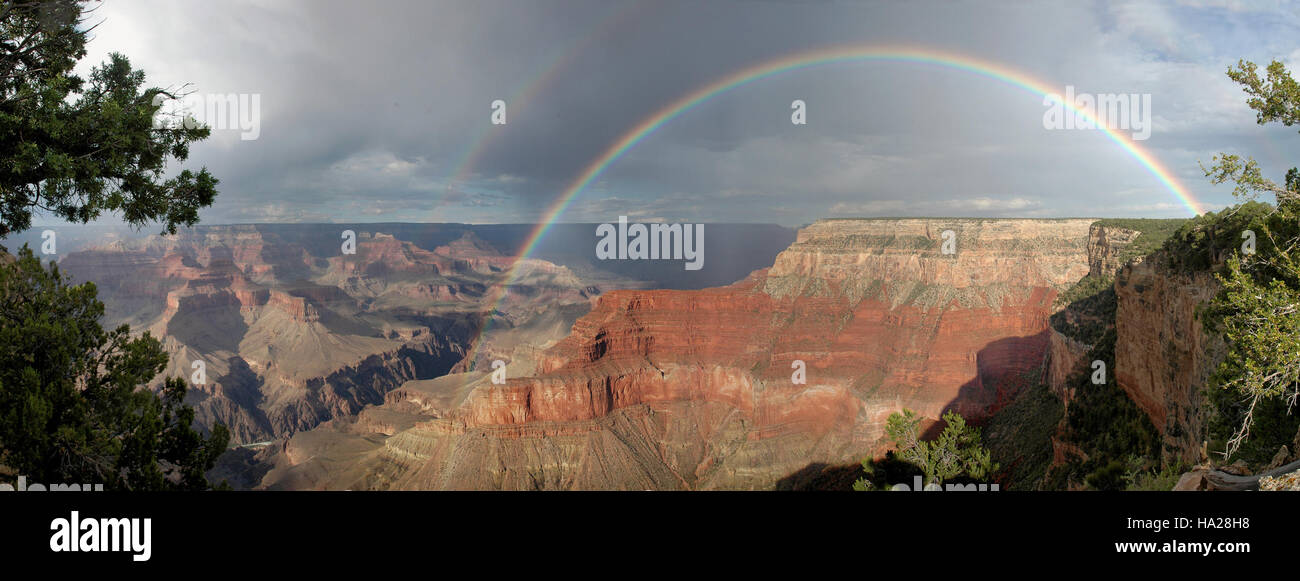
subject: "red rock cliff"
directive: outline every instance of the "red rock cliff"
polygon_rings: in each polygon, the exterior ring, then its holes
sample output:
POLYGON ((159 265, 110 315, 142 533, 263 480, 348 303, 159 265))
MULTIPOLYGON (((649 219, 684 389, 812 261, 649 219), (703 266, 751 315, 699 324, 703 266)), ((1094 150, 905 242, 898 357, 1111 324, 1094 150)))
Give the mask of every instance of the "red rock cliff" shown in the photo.
POLYGON ((1148 260, 1128 266, 1119 272, 1115 285, 1117 296, 1115 363, 1117 383, 1147 414, 1164 439, 1163 451, 1169 458, 1195 462, 1200 461, 1200 447, 1206 435, 1202 389, 1210 373, 1217 367, 1223 356, 1222 339, 1205 331, 1196 316, 1197 308, 1217 293, 1219 285, 1209 273, 1177 273, 1166 267, 1160 254, 1148 260))
POLYGON ((540 356, 535 375, 477 387, 449 419, 424 424, 387 442, 389 465, 384 486, 415 488, 763 488, 813 462, 845 462, 882 449, 884 421, 905 406, 932 420, 948 408, 978 419, 1013 397, 1028 375, 1040 373, 1049 342, 1048 319, 1057 291, 1088 273, 1089 220, 882 219, 821 221, 807 227, 771 267, 731 286, 699 291, 613 291, 601 297, 596 307, 574 325, 572 333, 540 356), (806 364, 806 383, 792 382, 792 361, 806 364), (955 233, 956 254, 940 251, 946 230, 955 233))

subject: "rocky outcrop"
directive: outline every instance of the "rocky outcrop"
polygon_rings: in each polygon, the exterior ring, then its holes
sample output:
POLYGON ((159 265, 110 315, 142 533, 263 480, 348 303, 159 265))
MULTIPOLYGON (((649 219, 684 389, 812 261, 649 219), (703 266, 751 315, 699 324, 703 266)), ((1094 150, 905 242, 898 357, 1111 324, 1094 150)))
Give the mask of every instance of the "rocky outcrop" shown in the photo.
POLYGON ((1259 485, 1260 490, 1265 491, 1300 491, 1300 468, 1294 471, 1276 476, 1266 476, 1261 479, 1259 485))
POLYGON ((1113 226, 1106 226, 1095 223, 1090 227, 1088 244, 1089 274, 1093 276, 1112 276, 1125 264, 1121 257, 1124 249, 1141 235, 1141 231, 1113 226))
MULTIPOLYGON (((1059 311, 1054 315, 1061 321, 1050 330, 1049 356, 1045 362, 1045 379, 1050 390, 1068 405, 1075 392, 1067 379, 1084 363, 1085 356, 1092 347, 1087 341, 1063 333, 1062 329, 1070 330, 1082 327, 1109 327, 1113 325, 1112 313, 1090 312, 1086 309, 1064 304, 1058 299, 1059 311)), ((1087 278, 1079 280, 1076 284, 1084 284, 1092 280, 1100 281, 1108 285, 1110 280, 1121 267, 1125 249, 1141 235, 1140 231, 1113 226, 1107 226, 1094 222, 1089 227, 1087 246, 1088 270, 1086 274, 1087 278)))
POLYGON ((1174 491, 1241 491, 1258 490, 1267 491, 1300 490, 1300 460, 1256 475, 1246 474, 1244 466, 1238 466, 1215 469, 1202 466, 1183 474, 1173 488, 1174 491))
POLYGON ((1049 344, 1044 376, 1050 391, 1059 398, 1067 407, 1074 395, 1074 389, 1068 380, 1070 376, 1080 368, 1085 362, 1085 357, 1091 346, 1066 336, 1055 329, 1049 329, 1049 344))
POLYGON ((981 303, 996 309, 1000 304, 998 292, 1004 287, 1061 289, 1088 274, 1086 237, 1091 221, 1082 219, 1038 220, 990 219, 873 219, 865 220, 822 220, 800 231, 795 244, 778 256, 764 284, 764 292, 779 297, 795 294, 813 296, 824 294, 835 285, 847 300, 854 301, 867 295, 876 283, 889 283, 888 293, 893 304, 910 303, 932 306, 946 306, 950 300, 963 307, 981 303), (951 254, 944 254, 945 232, 951 232, 951 254))
POLYGON ((312 487, 548 489, 764 488, 813 462, 843 463, 883 449, 883 425, 890 414, 906 406, 933 420, 949 408, 975 419, 989 415, 1039 376, 1051 340, 1047 324, 1056 292, 1087 273, 1089 220, 902 219, 898 220, 824 220, 807 227, 771 267, 731 286, 699 291, 613 291, 602 296, 592 311, 578 320, 568 336, 537 356, 534 374, 512 376, 501 386, 482 380, 446 416, 422 422, 387 439, 366 476, 328 479, 289 458, 277 486, 310 473, 312 487), (944 253, 942 243, 953 238, 957 252, 944 253))
POLYGON ((1167 460, 1199 461, 1205 436, 1204 397, 1202 393, 1206 380, 1223 358, 1223 344, 1220 338, 1206 332, 1197 318, 1197 308, 1217 293, 1219 285, 1209 272, 1184 273, 1171 270, 1159 253, 1142 262, 1129 265, 1117 274, 1115 286, 1118 302, 1116 319, 1115 376, 1119 385, 1148 416, 1164 440, 1163 450, 1167 460))
POLYGON ((430 251, 384 233, 358 232, 356 254, 344 253, 334 231, 328 244, 313 246, 331 254, 313 255, 305 244, 282 237, 283 229, 263 226, 222 226, 187 230, 184 234, 118 241, 64 257, 60 264, 78 280, 95 281, 108 308, 109 323, 125 322, 163 338, 171 360, 163 375, 192 379, 188 398, 201 425, 227 424, 236 444, 286 437, 329 420, 353 416, 368 405, 382 403, 387 392, 407 382, 441 376, 462 361, 479 335, 484 315, 497 309, 510 324, 524 324, 539 317, 549 322, 558 310, 571 323, 601 290, 583 282, 563 267, 538 260, 526 260, 517 271, 504 300, 487 303, 500 294, 487 292, 495 285, 504 285, 506 268, 515 262, 469 232, 430 251), (201 382, 192 380, 201 362, 201 382))

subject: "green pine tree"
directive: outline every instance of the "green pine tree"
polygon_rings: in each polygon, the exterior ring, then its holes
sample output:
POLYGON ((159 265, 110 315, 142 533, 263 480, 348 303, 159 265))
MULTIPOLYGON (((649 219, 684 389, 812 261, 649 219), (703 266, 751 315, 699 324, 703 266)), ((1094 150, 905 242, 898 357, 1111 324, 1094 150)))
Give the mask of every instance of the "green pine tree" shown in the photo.
POLYGON ((203 168, 196 173, 187 169, 168 179, 163 175, 169 160, 185 161, 191 143, 208 137, 209 129, 200 125, 154 123, 162 104, 181 96, 160 88, 143 89, 144 73, 133 69, 126 57, 116 53, 84 79, 72 73, 75 64, 86 55, 87 30, 82 19, 83 5, 75 0, 0 0, 0 237, 30 228, 33 212, 45 212, 75 222, 89 222, 105 212, 120 212, 124 221, 136 226, 159 220, 170 234, 179 226, 197 223, 199 209, 213 204, 218 181, 203 168))
MULTIPOLYGON (((1230 457, 1242 449, 1261 425, 1261 415, 1270 416, 1262 423, 1276 427, 1277 434, 1267 434, 1260 450, 1251 450, 1256 461, 1276 450, 1280 442, 1289 442, 1296 422, 1277 421, 1276 415, 1290 413, 1300 395, 1300 171, 1293 167, 1280 185, 1264 177, 1256 160, 1232 154, 1219 154, 1205 172, 1214 184, 1235 183, 1234 194, 1243 204, 1223 212, 1217 221, 1239 224, 1226 237, 1226 265, 1216 276, 1224 287, 1207 308, 1207 324, 1222 333, 1229 353, 1212 378, 1219 391, 1210 394, 1216 409, 1210 425, 1224 441, 1223 456, 1230 457), (1238 247, 1242 235, 1253 236, 1257 248, 1238 247), (1270 208, 1255 201, 1261 195, 1273 195, 1276 203, 1270 208)), ((1257 123, 1279 122, 1290 127, 1300 121, 1300 86, 1279 61, 1269 64, 1263 77, 1255 64, 1244 60, 1226 73, 1250 96, 1246 103, 1257 112, 1257 123)), ((1217 249, 1211 240, 1197 243, 1217 249)))
POLYGON ((229 437, 225 426, 217 425, 206 438, 193 428, 194 410, 181 404, 187 388, 180 378, 166 379, 160 396, 139 387, 150 382, 167 366, 167 356, 159 341, 147 333, 133 338, 127 325, 108 331, 98 323, 105 310, 93 283, 71 285, 55 264, 44 266, 25 245, 16 259, 0 266, 0 465, 35 482, 102 483, 106 488, 132 490, 203 489, 209 486, 204 475, 225 448, 229 437))
MULTIPOLYGON (((899 413, 894 413, 887 419, 886 432, 895 445, 896 451, 887 459, 887 463, 897 460, 911 465, 923 472, 923 485, 938 484, 961 477, 977 480, 987 480, 999 468, 992 460, 991 452, 983 446, 980 428, 968 425, 961 415, 952 411, 946 412, 942 417, 946 425, 938 437, 931 441, 921 440, 920 427, 921 418, 908 408, 899 413)), ((854 483, 854 490, 875 490, 875 484, 871 478, 888 469, 878 469, 870 459, 863 461, 863 468, 868 477, 854 483)))
MULTIPOLYGON (((93 284, 72 285, 52 264, 47 269, 25 246, 16 260, 0 247, 0 476, 22 475, 42 483, 101 483, 114 490, 208 489, 205 474, 228 443, 227 429, 219 424, 206 436, 193 429, 194 411, 182 404, 187 387, 179 378, 166 379, 156 395, 146 388, 165 367, 168 359, 158 340, 147 334, 134 338, 125 325, 107 332, 99 323, 104 311, 93 284)), ((189 144, 209 136, 207 127, 154 123, 155 114, 176 93, 144 86, 144 73, 132 69, 127 59, 115 53, 84 80, 72 72, 78 60, 84 57, 87 38, 83 3, 72 0, 0 0, 0 237, 30 228, 33 213, 46 213, 82 224, 112 211, 134 226, 160 221, 167 232, 198 222, 198 210, 214 202, 217 180, 204 169, 164 177, 169 160, 185 161, 189 144)))

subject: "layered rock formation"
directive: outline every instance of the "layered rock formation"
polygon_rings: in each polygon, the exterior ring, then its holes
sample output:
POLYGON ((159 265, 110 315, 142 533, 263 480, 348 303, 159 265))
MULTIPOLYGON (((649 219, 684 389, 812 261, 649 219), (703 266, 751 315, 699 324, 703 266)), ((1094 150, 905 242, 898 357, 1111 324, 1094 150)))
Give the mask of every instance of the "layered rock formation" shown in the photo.
POLYGON ((1074 389, 1067 380, 1085 363, 1085 357, 1091 346, 1074 339, 1053 328, 1049 330, 1049 345, 1044 378, 1050 390, 1067 406, 1074 395, 1074 389))
POLYGON ((731 286, 699 291, 615 291, 603 295, 566 338, 542 352, 512 361, 505 384, 493 384, 484 374, 453 376, 410 388, 384 406, 385 421, 339 422, 292 438, 264 484, 270 487, 560 489, 764 488, 814 462, 855 461, 884 447, 883 426, 889 414, 907 407, 932 420, 951 408, 974 420, 985 417, 1040 377, 1050 341, 1048 322, 1057 293, 1089 272, 1089 220, 884 219, 880 220, 824 220, 807 227, 771 267, 731 286), (944 253, 945 231, 952 231, 956 253, 944 253), (792 367, 806 369, 806 382, 795 381, 792 367))
MULTIPOLYGON (((1088 264, 1087 278, 1101 281, 1110 287, 1110 281, 1125 264, 1122 259, 1125 249, 1141 235, 1139 230, 1093 223, 1089 229, 1087 248, 1088 264)), ((1068 383, 1069 376, 1086 363, 1085 356, 1093 346, 1077 337, 1067 335, 1055 326, 1049 331, 1050 340, 1049 356, 1045 366, 1045 379, 1050 390, 1068 406, 1073 394, 1073 388, 1068 383)), ((1113 314, 1109 312, 1093 312, 1085 308, 1074 308, 1068 305, 1057 305, 1064 309, 1056 315, 1062 322, 1061 327, 1075 327, 1089 325, 1108 328, 1113 324, 1113 314)), ((1099 305, 1089 305, 1094 308, 1099 305)))
POLYGON ((1115 286, 1118 302, 1116 320, 1115 375, 1119 385, 1150 418, 1163 437, 1163 450, 1168 460, 1181 460, 1191 463, 1201 460, 1201 448, 1205 438, 1204 396, 1201 392, 1208 377, 1223 359, 1222 338, 1206 332, 1196 315, 1197 308, 1218 293, 1219 285, 1209 272, 1184 273, 1172 271, 1158 255, 1126 267, 1117 275, 1115 286))
POLYGON ((60 265, 76 279, 94 281, 107 308, 108 324, 124 322, 162 338, 172 360, 164 374, 192 380, 188 400, 202 424, 226 423, 236 444, 288 436, 334 418, 351 417, 405 382, 441 376, 464 359, 489 313, 495 313, 498 328, 535 324, 553 325, 556 318, 571 323, 600 291, 558 265, 531 259, 519 266, 505 300, 496 303, 491 287, 505 283, 506 271, 514 261, 469 232, 430 251, 383 233, 359 232, 355 253, 342 253, 338 229, 323 230, 328 243, 310 245, 280 236, 281 229, 265 226, 200 227, 180 235, 118 241, 64 257, 60 265), (202 366, 202 382, 194 381, 197 364, 202 366))
POLYGON ((1121 257, 1125 248, 1132 243, 1141 235, 1140 231, 1127 228, 1098 224, 1094 223, 1090 228, 1088 245, 1089 273, 1094 276, 1113 276, 1125 263, 1121 257))

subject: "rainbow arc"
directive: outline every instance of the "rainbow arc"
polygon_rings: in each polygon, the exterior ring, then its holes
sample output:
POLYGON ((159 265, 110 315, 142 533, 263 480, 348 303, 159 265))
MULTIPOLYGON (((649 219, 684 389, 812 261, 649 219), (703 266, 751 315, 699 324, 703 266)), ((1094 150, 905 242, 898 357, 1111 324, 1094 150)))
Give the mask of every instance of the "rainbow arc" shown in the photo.
MULTIPOLYGON (((496 313, 508 286, 515 281, 519 265, 531 254, 550 228, 582 191, 624 154, 668 123, 723 93, 787 72, 828 65, 869 62, 907 63, 939 67, 977 75, 1014 86, 1044 98, 1056 92, 1050 85, 1005 65, 965 55, 923 47, 863 45, 848 45, 797 53, 766 61, 735 72, 686 94, 631 127, 586 166, 549 206, 522 246, 517 257, 501 285, 494 287, 489 303, 496 313)), ((1063 103, 1064 107, 1096 125, 1097 129, 1145 168, 1194 215, 1201 214, 1201 205, 1155 157, 1118 129, 1099 122, 1092 112, 1078 107, 1073 103, 1063 103)), ((476 354, 480 341, 490 324, 489 316, 475 341, 471 357, 476 354)))

